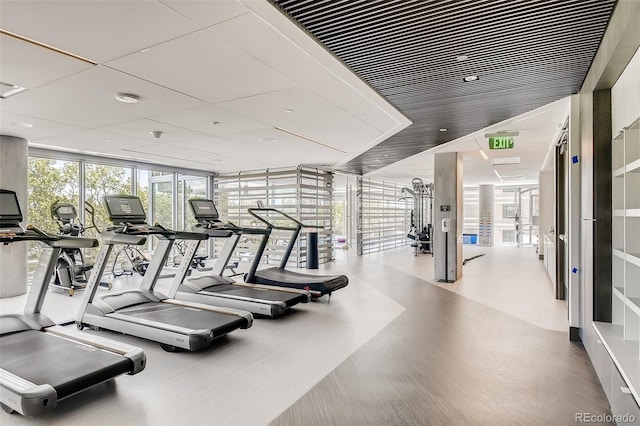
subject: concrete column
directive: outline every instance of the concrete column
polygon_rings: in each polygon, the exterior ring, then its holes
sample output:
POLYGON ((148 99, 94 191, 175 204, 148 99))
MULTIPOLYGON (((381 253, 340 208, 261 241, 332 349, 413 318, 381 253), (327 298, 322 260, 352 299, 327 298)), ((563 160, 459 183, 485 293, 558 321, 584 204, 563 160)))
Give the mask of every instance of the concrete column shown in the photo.
MULTIPOLYGON (((10 136, 0 135, 0 188, 8 190, 16 191, 19 201, 23 216, 23 227, 27 225, 28 197, 28 145, 27 140, 10 136)), ((25 294, 27 290, 27 243, 14 243, 7 245, 0 245, 0 298, 10 297, 25 294)))
POLYGON ((453 282, 462 277, 462 260, 463 201, 462 182, 463 175, 462 158, 460 153, 436 153, 434 161, 434 253, 434 280, 453 282), (445 233, 442 229, 443 218, 449 220, 449 232, 445 233))
POLYGON ((479 226, 478 245, 491 247, 494 243, 494 222, 495 218, 494 209, 494 185, 479 185, 479 226))

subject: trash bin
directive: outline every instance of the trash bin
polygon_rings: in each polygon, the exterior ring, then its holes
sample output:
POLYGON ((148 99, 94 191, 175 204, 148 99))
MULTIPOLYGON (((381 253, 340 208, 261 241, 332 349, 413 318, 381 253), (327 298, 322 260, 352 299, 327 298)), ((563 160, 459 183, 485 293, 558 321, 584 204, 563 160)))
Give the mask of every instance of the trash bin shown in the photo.
POLYGON ((319 265, 318 244, 318 231, 307 231, 307 248, 306 269, 318 269, 319 265))

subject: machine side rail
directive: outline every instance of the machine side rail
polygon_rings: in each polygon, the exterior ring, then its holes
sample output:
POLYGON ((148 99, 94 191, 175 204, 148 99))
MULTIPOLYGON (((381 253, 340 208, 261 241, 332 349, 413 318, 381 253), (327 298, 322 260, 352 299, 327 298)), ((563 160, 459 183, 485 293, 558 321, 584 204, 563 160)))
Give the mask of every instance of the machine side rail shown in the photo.
MULTIPOLYGON (((292 231, 292 235, 281 260, 279 267, 284 269, 285 268, 294 246, 303 227, 310 228, 323 228, 323 226, 313 225, 306 225, 294 218, 281 211, 274 208, 262 207, 256 208, 249 208, 248 211, 251 215, 265 224, 272 229, 292 231), (274 224, 259 214, 258 212, 267 212, 274 213, 296 224, 296 227, 290 227, 274 224)), ((261 243, 257 254, 246 281, 252 281, 257 267, 266 247, 267 242, 265 238, 261 243)))

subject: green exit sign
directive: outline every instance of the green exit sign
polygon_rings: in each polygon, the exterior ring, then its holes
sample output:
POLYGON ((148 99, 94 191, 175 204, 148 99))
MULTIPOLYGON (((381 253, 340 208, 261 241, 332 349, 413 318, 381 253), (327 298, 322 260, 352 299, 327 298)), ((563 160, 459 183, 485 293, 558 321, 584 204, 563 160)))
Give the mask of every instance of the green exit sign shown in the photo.
POLYGON ((513 149, 514 145, 514 136, 498 136, 494 137, 489 137, 489 148, 493 150, 494 149, 513 149))

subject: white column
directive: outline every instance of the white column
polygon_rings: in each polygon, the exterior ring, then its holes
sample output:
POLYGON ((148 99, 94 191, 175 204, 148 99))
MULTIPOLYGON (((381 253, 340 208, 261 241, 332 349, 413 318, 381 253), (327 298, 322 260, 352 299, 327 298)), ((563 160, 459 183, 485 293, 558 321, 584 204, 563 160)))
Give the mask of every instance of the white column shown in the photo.
MULTIPOLYGON (((16 191, 19 201, 23 216, 23 227, 27 225, 28 197, 28 145, 27 140, 10 136, 0 135, 0 189, 16 191)), ((27 243, 14 243, 7 245, 0 245, 0 298, 12 297, 26 293, 27 289, 27 243)))
POLYGON ((479 226, 478 245, 491 247, 494 243, 494 185, 479 185, 479 226))
POLYGON ((462 184, 463 169, 462 164, 462 156, 458 153, 436 153, 434 160, 434 203, 433 207, 434 219, 433 227, 434 241, 434 277, 436 281, 446 281, 453 282, 462 277, 462 260, 463 201, 462 184), (449 227, 447 233, 443 232, 442 225, 443 219, 448 219, 449 227))

